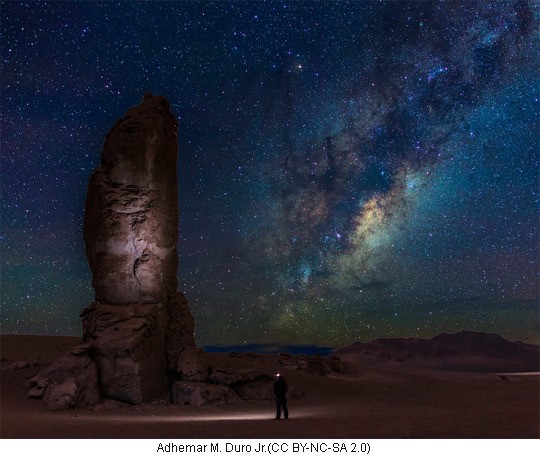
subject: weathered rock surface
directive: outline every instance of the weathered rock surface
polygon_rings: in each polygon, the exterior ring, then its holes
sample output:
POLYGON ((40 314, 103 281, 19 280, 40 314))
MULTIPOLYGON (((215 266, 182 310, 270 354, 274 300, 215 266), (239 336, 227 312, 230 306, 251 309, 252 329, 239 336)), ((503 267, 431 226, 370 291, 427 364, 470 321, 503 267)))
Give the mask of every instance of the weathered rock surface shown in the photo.
POLYGON ((187 381, 194 381, 203 382, 208 379, 210 368, 206 354, 202 349, 190 348, 186 348, 180 354, 177 361, 176 368, 177 372, 179 373, 182 380, 187 381))
POLYGON ((80 345, 53 363, 29 380, 29 391, 26 397, 33 398, 43 398, 50 410, 66 409, 75 406, 94 406, 99 400, 100 396, 98 384, 98 369, 96 364, 90 356, 91 348, 87 345, 80 345))
POLYGON ((299 360, 302 360, 298 358, 297 357, 290 354, 282 353, 278 358, 278 362, 281 367, 285 369, 292 370, 296 370, 300 368, 299 360))
POLYGON ((79 393, 79 389, 75 380, 76 379, 72 377, 60 384, 51 386, 50 390, 45 393, 44 400, 49 410, 60 410, 74 407, 77 403, 79 393))
POLYGON ((238 373, 234 371, 231 371, 219 369, 214 369, 210 374, 208 379, 211 383, 216 384, 227 386, 232 386, 239 383, 243 381, 244 378, 238 373))
POLYGON ((169 295, 175 293, 177 286, 176 272, 178 263, 176 247, 178 236, 177 151, 177 122, 166 99, 146 93, 142 104, 132 108, 113 127, 106 138, 101 156, 101 167, 95 169, 90 179, 85 208, 84 235, 87 256, 92 273, 96 301, 109 304, 148 303, 166 303, 169 295))
POLYGON ((194 329, 194 320, 189 308, 187 300, 182 293, 178 292, 170 296, 167 306, 169 317, 169 321, 166 336, 166 346, 169 368, 175 369, 180 354, 184 349, 191 348, 195 348, 194 329))
POLYGON ((307 365, 307 371, 310 373, 320 375, 326 375, 331 372, 330 366, 324 358, 320 357, 318 358, 312 358, 308 360, 307 365))
POLYGON ((187 405, 200 406, 209 404, 214 405, 218 405, 236 403, 239 399, 231 389, 224 386, 198 382, 177 381, 173 384, 172 399, 173 403, 183 405, 187 405))
MULTIPOLYGON (((230 387, 242 400, 250 402, 276 400, 273 391, 275 377, 256 369, 213 368, 208 379, 214 384, 230 387)), ((297 390, 294 386, 289 386, 288 398, 295 399, 304 398, 304 392, 297 390)))
POLYGON ((101 166, 95 169, 90 179, 85 208, 84 237, 96 300, 82 314, 84 348, 73 350, 69 362, 59 361, 53 364, 54 371, 32 382, 28 397, 42 397, 53 410, 88 404, 96 404, 100 396, 133 404, 142 404, 167 393, 171 371, 180 371, 185 379, 204 381, 208 376, 208 364, 204 362, 204 355, 195 350, 194 323, 186 298, 176 291, 177 285, 178 194, 177 189, 177 122, 166 99, 146 93, 143 102, 130 110, 113 127, 106 137, 101 156, 101 166), (79 373, 79 366, 85 366, 85 372, 79 373))
POLYGON ((131 406, 126 403, 116 400, 110 399, 106 399, 99 403, 94 406, 93 411, 99 412, 100 411, 114 410, 124 406, 131 406))
POLYGON ((31 359, 27 360, 17 361, 7 368, 17 371, 27 368, 32 368, 34 364, 34 362, 31 359))
POLYGON ((249 380, 240 383, 233 386, 233 389, 239 397, 246 401, 253 401, 274 400, 275 396, 273 390, 274 379, 270 376, 261 374, 249 380))
POLYGON ((100 372, 100 388, 103 396, 136 404, 151 400, 167 390, 168 369, 177 370, 177 362, 183 367, 178 371, 183 371, 190 376, 190 380, 205 381, 209 371, 199 365, 199 371, 195 370, 193 359, 189 359, 184 367, 178 356, 184 350, 186 359, 195 352, 194 323, 187 301, 181 293, 172 294, 168 303, 114 305, 95 302, 82 313, 83 329, 83 340, 93 346, 95 360, 98 364, 100 372))
POLYGON ((141 304, 119 305, 102 304, 94 302, 82 315, 83 319, 84 340, 94 348, 94 358, 99 367, 100 379, 100 389, 103 396, 135 404, 139 404, 152 399, 164 393, 167 388, 167 358, 165 348, 165 338, 168 321, 167 307, 162 304, 141 304))
POLYGON ((333 372, 341 374, 345 372, 345 366, 344 364, 339 357, 333 355, 327 358, 327 360, 328 364, 333 372))
POLYGON ((342 373, 345 371, 345 367, 340 358, 334 355, 327 357, 302 355, 298 356, 286 353, 281 353, 278 358, 278 363, 281 368, 288 370, 304 370, 310 373, 320 375, 327 375, 333 372, 336 373, 342 373))
MULTIPOLYGON (((241 378, 241 380, 231 385, 231 387, 238 396, 242 399, 249 402, 258 401, 268 401, 275 400, 275 396, 273 390, 275 378, 259 370, 251 370, 241 370, 237 373, 241 378)), ((304 397, 304 392, 296 389, 295 387, 289 384, 289 390, 286 396, 290 399, 299 399, 304 397)))
POLYGON ((83 340, 92 345, 100 373, 100 388, 103 396, 135 404, 145 403, 166 392, 168 383, 168 369, 176 370, 179 354, 187 349, 195 349, 194 322, 185 297, 176 291, 178 219, 177 166, 177 122, 165 98, 146 93, 142 104, 129 110, 113 127, 106 138, 101 157, 101 166, 95 170, 90 180, 85 209, 84 234, 87 255, 92 273, 96 300, 83 314, 83 340))

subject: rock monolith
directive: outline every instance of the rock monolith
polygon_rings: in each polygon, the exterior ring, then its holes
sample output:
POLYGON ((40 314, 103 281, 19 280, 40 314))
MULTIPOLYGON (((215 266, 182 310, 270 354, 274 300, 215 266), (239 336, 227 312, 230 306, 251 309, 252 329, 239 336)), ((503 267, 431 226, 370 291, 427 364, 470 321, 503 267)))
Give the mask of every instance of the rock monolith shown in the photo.
POLYGON ((177 289, 178 193, 177 189, 178 123, 165 97, 145 94, 142 104, 130 109, 112 128, 106 137, 101 156, 101 165, 95 169, 90 179, 85 207, 84 237, 96 300, 82 312, 84 354, 71 353, 68 364, 61 362, 62 373, 54 364, 30 381, 29 397, 44 397, 51 410, 93 404, 103 397, 138 404, 151 400, 170 389, 170 381, 183 365, 179 355, 200 355, 195 351, 194 321, 185 298, 177 289), (77 377, 78 367, 94 369, 98 379, 99 393, 95 389, 95 383, 77 377))
POLYGON ((178 195, 177 188, 177 122, 165 98, 146 94, 142 104, 131 109, 113 127, 106 137, 101 156, 101 166, 95 169, 90 179, 85 207, 84 234, 87 256, 91 270, 96 301, 106 304, 158 303, 167 301, 169 295, 176 292, 177 284, 178 195))
POLYGON ((95 169, 90 179, 85 208, 84 235, 87 256, 92 273, 96 301, 83 312, 83 340, 92 345, 100 372, 100 388, 103 396, 132 403, 142 403, 165 392, 168 381, 168 367, 174 370, 179 354, 187 348, 194 348, 193 328, 194 322, 184 297, 176 291, 178 258, 177 249, 178 227, 177 154, 177 121, 164 97, 145 94, 143 102, 130 110, 113 127, 106 137, 101 156, 101 166, 95 169))

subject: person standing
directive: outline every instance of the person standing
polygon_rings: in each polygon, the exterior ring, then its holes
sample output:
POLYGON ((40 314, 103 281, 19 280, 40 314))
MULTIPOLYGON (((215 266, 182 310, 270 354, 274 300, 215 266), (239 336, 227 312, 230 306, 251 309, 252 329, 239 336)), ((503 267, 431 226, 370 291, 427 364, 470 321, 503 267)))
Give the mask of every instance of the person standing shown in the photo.
POLYGON ((274 393, 276 397, 276 420, 279 420, 281 417, 281 410, 283 409, 284 418, 288 420, 288 412, 287 405, 286 394, 288 390, 288 386, 286 381, 283 375, 277 374, 278 378, 274 385, 274 393))

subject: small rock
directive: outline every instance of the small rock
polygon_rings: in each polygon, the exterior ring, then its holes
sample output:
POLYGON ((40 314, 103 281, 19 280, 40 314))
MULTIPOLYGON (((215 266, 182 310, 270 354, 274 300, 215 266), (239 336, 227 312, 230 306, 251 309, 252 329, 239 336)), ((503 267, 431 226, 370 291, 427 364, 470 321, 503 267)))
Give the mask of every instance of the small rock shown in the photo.
POLYGON ((307 369, 308 361, 308 356, 304 355, 300 355, 297 360, 298 365, 300 370, 305 370, 307 369))
POLYGON ((42 398, 45 390, 48 385, 48 379, 43 377, 39 373, 32 378, 28 380, 28 384, 29 390, 25 398, 42 398))
POLYGON ((344 373, 345 369, 345 365, 344 364, 339 357, 335 356, 331 356, 329 357, 328 357, 327 361, 332 371, 336 373, 340 373, 340 374, 344 373))
POLYGON ((279 365, 283 368, 291 370, 296 370, 300 368, 298 363, 296 359, 291 355, 284 356, 284 355, 279 357, 277 361, 279 365))
POLYGON ((91 349, 91 345, 89 344, 82 344, 72 348, 69 352, 69 353, 76 356, 84 354, 90 351, 91 349))
POLYGON ((34 387, 29 390, 26 396, 26 398, 42 398, 43 394, 44 394, 45 388, 43 387, 34 387))
POLYGON ((208 380, 210 368, 206 354, 202 349, 188 348, 181 352, 178 358, 176 366, 177 371, 181 374, 181 379, 186 381, 201 382, 208 380))
POLYGON ((76 405, 79 392, 77 385, 74 378, 70 378, 61 384, 49 387, 46 391, 43 398, 46 403, 48 410, 60 410, 70 408, 76 405))
POLYGON ((18 361, 11 365, 11 369, 15 370, 16 371, 22 370, 22 369, 30 367, 30 361, 18 361))
POLYGON ((324 376, 331 372, 331 369, 327 362, 320 357, 314 357, 308 360, 307 371, 310 373, 324 376))
POLYGON ((95 405, 93 409, 95 411, 103 411, 115 409, 125 406, 131 406, 127 403, 125 403, 117 400, 109 399, 105 399, 104 401, 100 403, 95 405))

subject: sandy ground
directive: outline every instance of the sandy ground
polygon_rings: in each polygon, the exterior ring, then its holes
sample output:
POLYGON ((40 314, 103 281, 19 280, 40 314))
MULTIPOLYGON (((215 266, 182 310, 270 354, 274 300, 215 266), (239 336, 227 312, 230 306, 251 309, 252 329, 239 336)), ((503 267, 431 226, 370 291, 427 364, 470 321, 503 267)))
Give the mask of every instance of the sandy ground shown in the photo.
MULTIPOLYGON (((337 377, 314 376, 301 371, 289 371, 285 373, 291 386, 306 393, 302 399, 289 401, 290 420, 274 420, 275 407, 272 402, 244 403, 212 407, 171 406, 164 400, 139 406, 125 406, 98 412, 87 409, 76 409, 52 412, 45 410, 40 400, 25 400, 27 379, 79 341, 69 337, 1 336, 1 396, 0 438, 318 438, 540 438, 540 380, 538 375, 509 375, 504 378, 494 374, 465 373, 415 370, 373 359, 354 357, 347 361, 348 374, 337 377), (30 358, 39 362, 34 368, 15 370, 9 368, 14 362, 30 358)), ((263 369, 272 375, 278 367, 275 356, 260 356, 256 359, 232 358, 227 354, 209 354, 213 365, 263 369)))

